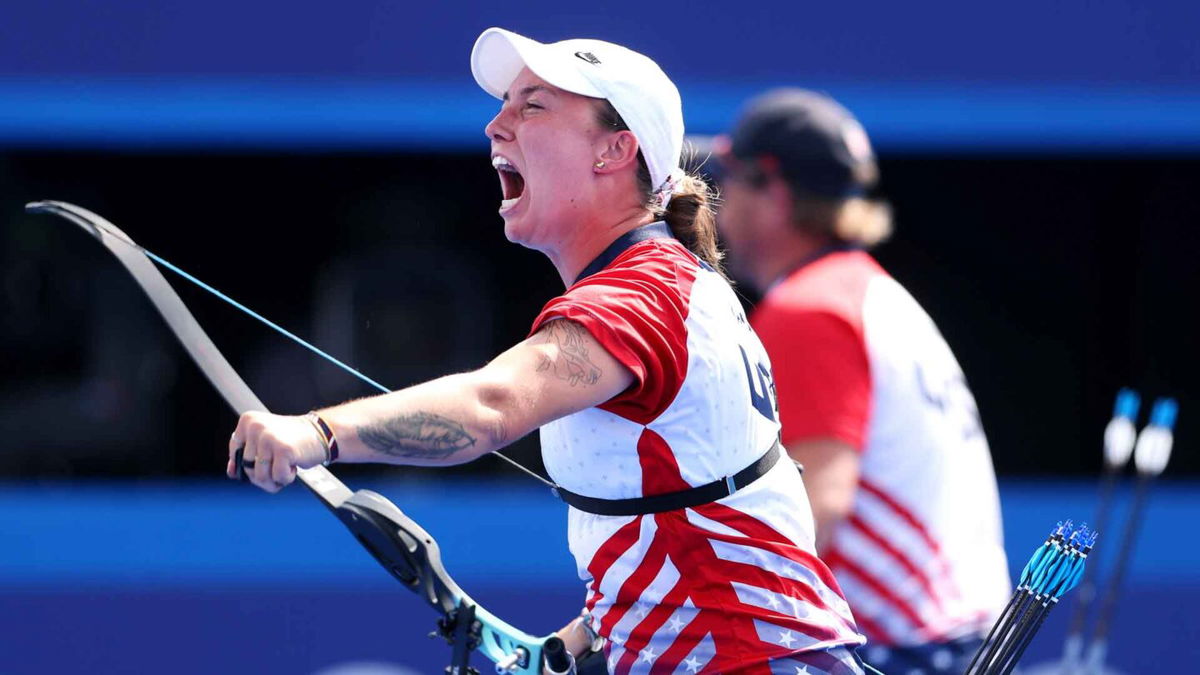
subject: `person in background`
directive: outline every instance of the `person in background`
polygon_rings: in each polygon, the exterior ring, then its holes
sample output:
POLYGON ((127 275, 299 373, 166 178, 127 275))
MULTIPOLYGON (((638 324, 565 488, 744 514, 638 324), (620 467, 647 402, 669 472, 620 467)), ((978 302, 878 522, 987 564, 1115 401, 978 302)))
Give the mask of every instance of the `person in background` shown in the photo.
POLYGON ((750 319, 773 364, 784 444, 792 458, 801 463, 815 521, 818 552, 834 573, 868 642, 865 661, 888 673, 961 673, 1010 593, 996 484, 989 451, 975 403, 960 366, 932 320, 910 294, 867 252, 891 233, 890 206, 869 196, 878 179, 877 166, 865 130, 845 108, 826 96, 806 90, 781 89, 753 98, 730 134, 713 139, 712 173, 719 178, 724 202, 719 217, 719 230, 729 249, 732 270, 764 296, 750 319))

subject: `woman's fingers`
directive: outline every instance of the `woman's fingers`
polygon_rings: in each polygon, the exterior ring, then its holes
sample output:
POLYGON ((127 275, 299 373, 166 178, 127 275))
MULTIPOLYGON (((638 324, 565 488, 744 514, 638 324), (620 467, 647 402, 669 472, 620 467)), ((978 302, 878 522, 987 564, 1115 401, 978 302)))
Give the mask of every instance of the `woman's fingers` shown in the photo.
POLYGON ((271 453, 260 439, 255 448, 255 453, 253 457, 254 464, 252 481, 257 485, 265 489, 273 483, 271 476, 271 470, 273 462, 273 457, 271 453))
POLYGON ((282 488, 294 481, 296 474, 296 468, 294 463, 285 457, 277 456, 277 458, 272 464, 270 477, 273 483, 282 488))
POLYGON ((237 450, 242 449, 242 458, 245 476, 253 482, 255 478, 254 469, 257 465, 256 458, 257 440, 264 426, 263 421, 259 418, 266 413, 248 412, 240 416, 236 427, 230 438, 228 446, 229 460, 227 467, 227 475, 232 479, 239 479, 236 456, 237 450))
POLYGON ((250 412, 241 416, 229 442, 229 458, 226 469, 229 478, 237 478, 238 471, 236 453, 241 448, 243 455, 243 465, 247 478, 257 486, 269 492, 277 492, 295 480, 299 459, 306 450, 310 454, 319 454, 321 442, 311 424, 299 417, 274 415, 266 412, 250 412))

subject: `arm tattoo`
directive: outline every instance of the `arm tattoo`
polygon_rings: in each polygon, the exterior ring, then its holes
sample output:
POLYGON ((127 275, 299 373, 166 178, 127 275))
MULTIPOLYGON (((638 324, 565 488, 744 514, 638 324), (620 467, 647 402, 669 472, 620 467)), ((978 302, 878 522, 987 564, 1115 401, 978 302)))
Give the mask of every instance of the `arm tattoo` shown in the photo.
POLYGON ((393 456, 434 459, 445 458, 474 445, 476 441, 461 424, 443 416, 426 412, 417 412, 409 414, 403 414, 357 428, 357 434, 364 444, 376 451, 393 456))
POLYGON ((538 372, 549 372, 559 379, 569 382, 570 386, 596 384, 603 373, 589 358, 589 350, 586 340, 590 336, 584 327, 570 320, 559 319, 549 322, 542 331, 549 341, 554 342, 559 348, 556 360, 543 355, 537 369, 538 372))

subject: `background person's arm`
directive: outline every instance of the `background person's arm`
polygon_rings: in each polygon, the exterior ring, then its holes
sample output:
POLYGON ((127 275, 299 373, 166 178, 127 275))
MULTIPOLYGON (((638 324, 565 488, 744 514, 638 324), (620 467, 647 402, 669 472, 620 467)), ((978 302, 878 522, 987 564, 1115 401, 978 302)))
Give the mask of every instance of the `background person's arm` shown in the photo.
POLYGON ((804 465, 803 477, 815 524, 815 542, 818 553, 823 553, 830 542, 834 527, 852 513, 859 475, 860 462, 859 451, 853 446, 839 439, 827 438, 788 441, 784 444, 790 457, 804 465))
POLYGON ((752 322, 771 359, 782 428, 782 441, 790 456, 804 466, 804 482, 814 517, 816 542, 819 554, 828 546, 835 526, 852 512, 859 477, 861 449, 864 445, 871 408, 871 377, 869 363, 861 337, 854 325, 838 314, 826 311, 765 306, 753 315, 752 322))

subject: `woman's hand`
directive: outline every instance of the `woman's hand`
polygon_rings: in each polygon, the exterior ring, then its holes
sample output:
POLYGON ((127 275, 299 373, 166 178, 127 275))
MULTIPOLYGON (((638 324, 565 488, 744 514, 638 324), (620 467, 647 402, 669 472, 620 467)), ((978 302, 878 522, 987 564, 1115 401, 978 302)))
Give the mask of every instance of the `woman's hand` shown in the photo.
MULTIPOLYGON (((574 619, 556 633, 556 636, 563 640, 565 649, 572 656, 571 667, 567 672, 573 675, 580 672, 607 672, 603 657, 597 658, 593 657, 583 662, 588 665, 577 664, 579 660, 591 655, 593 651, 598 651, 603 647, 604 641, 593 634, 585 623, 588 619, 586 609, 583 615, 574 619)), ((551 670, 548 666, 543 668, 543 675, 562 675, 551 670)))
POLYGON ((273 494, 294 481, 297 469, 313 467, 325 461, 326 451, 324 439, 314 425, 302 416, 285 416, 262 412, 248 412, 241 416, 229 443, 229 460, 227 466, 227 475, 234 480, 238 477, 234 457, 238 448, 243 448, 243 463, 253 462, 253 468, 246 471, 246 475, 257 486, 273 494))

